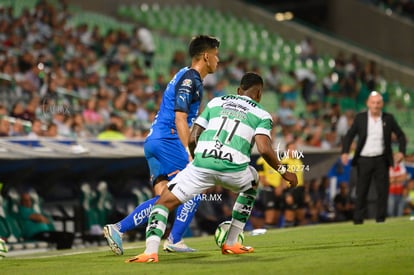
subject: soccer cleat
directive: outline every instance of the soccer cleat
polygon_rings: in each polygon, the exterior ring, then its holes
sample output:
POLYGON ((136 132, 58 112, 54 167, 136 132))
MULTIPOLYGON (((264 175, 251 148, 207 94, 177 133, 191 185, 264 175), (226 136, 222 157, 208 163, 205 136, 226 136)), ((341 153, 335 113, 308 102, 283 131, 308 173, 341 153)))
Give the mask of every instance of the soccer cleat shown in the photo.
POLYGON ((156 253, 148 254, 142 253, 144 254, 140 254, 125 261, 125 263, 143 263, 158 262, 158 254, 156 253))
POLYGON ((172 243, 167 239, 164 243, 163 246, 163 250, 167 252, 194 252, 197 250, 195 249, 191 248, 186 245, 183 240, 174 244, 172 243))
POLYGON ((226 244, 223 244, 222 249, 222 254, 239 254, 250 253, 254 252, 254 251, 253 247, 247 246, 243 246, 243 245, 239 243, 235 243, 235 244, 231 246, 226 244))
POLYGON ((113 253, 117 255, 122 255, 123 253, 122 238, 122 233, 117 229, 115 225, 111 224, 109 224, 104 226, 103 231, 104 236, 109 246, 113 253))

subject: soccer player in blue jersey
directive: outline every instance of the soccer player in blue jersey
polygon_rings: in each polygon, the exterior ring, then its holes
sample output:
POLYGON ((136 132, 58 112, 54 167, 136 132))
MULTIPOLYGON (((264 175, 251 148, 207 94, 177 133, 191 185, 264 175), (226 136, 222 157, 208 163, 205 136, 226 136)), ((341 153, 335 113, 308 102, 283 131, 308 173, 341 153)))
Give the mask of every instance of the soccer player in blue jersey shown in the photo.
MULTIPOLYGON (((104 225, 104 235, 112 251, 118 255, 123 255, 122 238, 123 233, 147 222, 150 211, 169 181, 180 171, 184 169, 192 158, 189 152, 188 147, 190 128, 198 113, 203 96, 203 80, 206 75, 216 71, 219 60, 218 53, 220 42, 217 38, 205 35, 194 36, 189 45, 189 54, 192 60, 191 66, 182 68, 172 79, 164 92, 160 108, 144 144, 145 156, 149 166, 151 179, 154 189, 155 197, 139 205, 135 210, 122 220, 114 224, 104 225)), ((169 236, 164 245, 164 250, 171 252, 191 252, 195 251, 184 243, 182 238, 192 219, 199 203, 199 198, 195 198, 178 207, 176 217, 169 236)))

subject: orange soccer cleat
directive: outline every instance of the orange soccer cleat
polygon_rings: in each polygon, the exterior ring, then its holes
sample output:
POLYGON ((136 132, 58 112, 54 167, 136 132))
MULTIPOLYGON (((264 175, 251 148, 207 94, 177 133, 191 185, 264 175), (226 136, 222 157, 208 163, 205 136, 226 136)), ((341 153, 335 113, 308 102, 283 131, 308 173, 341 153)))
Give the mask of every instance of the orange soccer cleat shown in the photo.
POLYGON ((243 246, 243 245, 239 243, 235 243, 235 244, 231 246, 226 244, 223 244, 222 249, 222 254, 239 254, 250 253, 254 252, 254 248, 249 246, 243 246))
POLYGON ((148 254, 142 253, 144 254, 140 254, 125 261, 127 263, 143 263, 158 262, 158 254, 156 253, 148 254))

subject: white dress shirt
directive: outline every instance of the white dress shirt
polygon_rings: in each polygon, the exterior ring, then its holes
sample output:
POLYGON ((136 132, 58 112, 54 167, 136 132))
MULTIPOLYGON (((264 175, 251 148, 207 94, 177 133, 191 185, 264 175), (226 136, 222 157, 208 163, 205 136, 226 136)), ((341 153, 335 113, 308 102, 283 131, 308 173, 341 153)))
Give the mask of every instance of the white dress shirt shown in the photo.
POLYGON ((368 112, 367 138, 364 145, 361 151, 360 155, 366 157, 372 157, 379 156, 384 154, 384 149, 383 126, 382 115, 374 119, 369 111, 368 112))

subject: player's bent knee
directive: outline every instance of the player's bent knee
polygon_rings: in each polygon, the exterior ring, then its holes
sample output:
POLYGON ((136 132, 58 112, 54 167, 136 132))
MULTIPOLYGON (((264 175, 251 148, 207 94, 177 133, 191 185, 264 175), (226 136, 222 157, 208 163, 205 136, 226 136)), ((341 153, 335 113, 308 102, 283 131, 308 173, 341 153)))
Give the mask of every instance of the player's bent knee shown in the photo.
POLYGON ((165 181, 168 182, 168 180, 169 180, 167 175, 160 175, 156 177, 153 181, 153 187, 154 187, 161 182, 165 181))
POLYGON ((159 175, 153 182, 153 188, 156 195, 161 195, 161 194, 166 187, 168 182, 168 177, 165 175, 159 175))
POLYGON ((170 211, 174 210, 177 207, 181 204, 180 200, 172 193, 169 190, 168 192, 164 192, 157 203, 158 204, 160 204, 166 207, 170 211))
POLYGON ((257 170, 252 166, 248 166, 253 177, 253 179, 251 183, 252 184, 252 188, 256 189, 258 187, 259 181, 259 176, 257 170))

